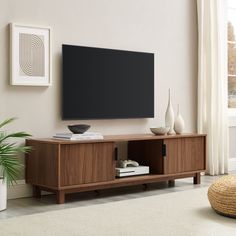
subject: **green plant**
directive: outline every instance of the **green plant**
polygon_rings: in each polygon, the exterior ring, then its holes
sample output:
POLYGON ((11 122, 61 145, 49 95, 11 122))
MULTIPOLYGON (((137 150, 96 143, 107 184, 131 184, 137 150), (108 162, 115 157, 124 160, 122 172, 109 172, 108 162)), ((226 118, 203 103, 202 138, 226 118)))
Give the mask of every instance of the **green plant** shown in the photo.
MULTIPOLYGON (((25 153, 29 152, 32 148, 25 146, 20 146, 10 140, 12 138, 26 138, 31 136, 31 135, 25 132, 19 132, 7 134, 6 132, 2 131, 0 131, 0 167, 1 171, 0 173, 0 177, 2 177, 6 180, 8 185, 13 185, 13 183, 16 183, 16 180, 20 173, 23 166, 24 165, 20 162, 19 155, 21 153, 25 153)), ((14 121, 16 119, 14 118, 4 120, 1 124, 0 122, 0 129, 6 125, 14 121)))

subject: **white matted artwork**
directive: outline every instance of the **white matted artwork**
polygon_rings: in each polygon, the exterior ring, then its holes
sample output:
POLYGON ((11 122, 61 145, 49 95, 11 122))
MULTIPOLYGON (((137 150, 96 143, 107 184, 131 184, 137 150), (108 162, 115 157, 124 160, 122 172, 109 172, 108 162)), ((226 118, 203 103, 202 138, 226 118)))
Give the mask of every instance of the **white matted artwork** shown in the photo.
POLYGON ((11 62, 11 85, 39 86, 47 86, 51 85, 51 29, 48 27, 44 27, 30 26, 11 23, 10 26, 11 62))

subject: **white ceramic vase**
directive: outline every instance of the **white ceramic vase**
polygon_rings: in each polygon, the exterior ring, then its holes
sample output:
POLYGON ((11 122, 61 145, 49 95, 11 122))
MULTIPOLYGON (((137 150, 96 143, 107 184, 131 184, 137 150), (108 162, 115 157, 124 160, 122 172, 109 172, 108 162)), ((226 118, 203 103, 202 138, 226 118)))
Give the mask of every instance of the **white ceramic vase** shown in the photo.
POLYGON ((0 211, 2 211, 6 209, 7 205, 7 186, 6 181, 3 180, 5 179, 0 178, 0 211))
POLYGON ((168 134, 172 134, 176 133, 174 131, 174 121, 175 123, 174 117, 174 113, 171 101, 171 97, 170 90, 169 88, 169 93, 168 104, 167 109, 165 115, 165 125, 166 127, 170 127, 170 129, 168 133, 168 134))
POLYGON ((177 116, 175 120, 174 127, 175 132, 178 134, 179 134, 183 133, 185 125, 184 121, 180 113, 179 104, 178 107, 178 111, 177 116))

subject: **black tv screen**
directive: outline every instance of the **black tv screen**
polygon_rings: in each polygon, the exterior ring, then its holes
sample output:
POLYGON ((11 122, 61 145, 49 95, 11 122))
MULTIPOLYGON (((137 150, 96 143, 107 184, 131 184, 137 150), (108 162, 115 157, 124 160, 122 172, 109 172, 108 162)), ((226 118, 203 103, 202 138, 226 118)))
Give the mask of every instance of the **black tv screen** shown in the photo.
POLYGON ((62 117, 64 120, 71 119, 114 119, 137 118, 143 118, 154 117, 154 53, 137 52, 89 47, 68 45, 62 45, 63 68, 62 89, 62 117))

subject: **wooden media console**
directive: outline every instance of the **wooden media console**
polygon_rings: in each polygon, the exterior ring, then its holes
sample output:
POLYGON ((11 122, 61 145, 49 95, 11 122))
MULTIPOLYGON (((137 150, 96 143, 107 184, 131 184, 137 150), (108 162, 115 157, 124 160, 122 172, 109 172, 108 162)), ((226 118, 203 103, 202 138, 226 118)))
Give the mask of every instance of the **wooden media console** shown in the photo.
POLYGON ((172 182, 176 179, 189 177, 193 177, 194 184, 200 184, 200 172, 204 172, 206 164, 205 149, 206 135, 200 134, 166 135, 160 136, 149 134, 139 134, 135 135, 119 135, 105 136, 103 140, 94 140, 72 141, 53 139, 30 139, 26 140, 26 144, 33 147, 32 151, 26 155, 26 183, 33 185, 34 197, 41 197, 41 190, 57 193, 57 203, 65 203, 65 194, 70 193, 94 190, 151 183, 163 181, 168 181, 172 182), (150 174, 146 175, 117 178, 115 176, 115 170, 117 158, 117 142, 128 142, 128 159, 138 161, 140 165, 146 165, 150 167, 150 174))

